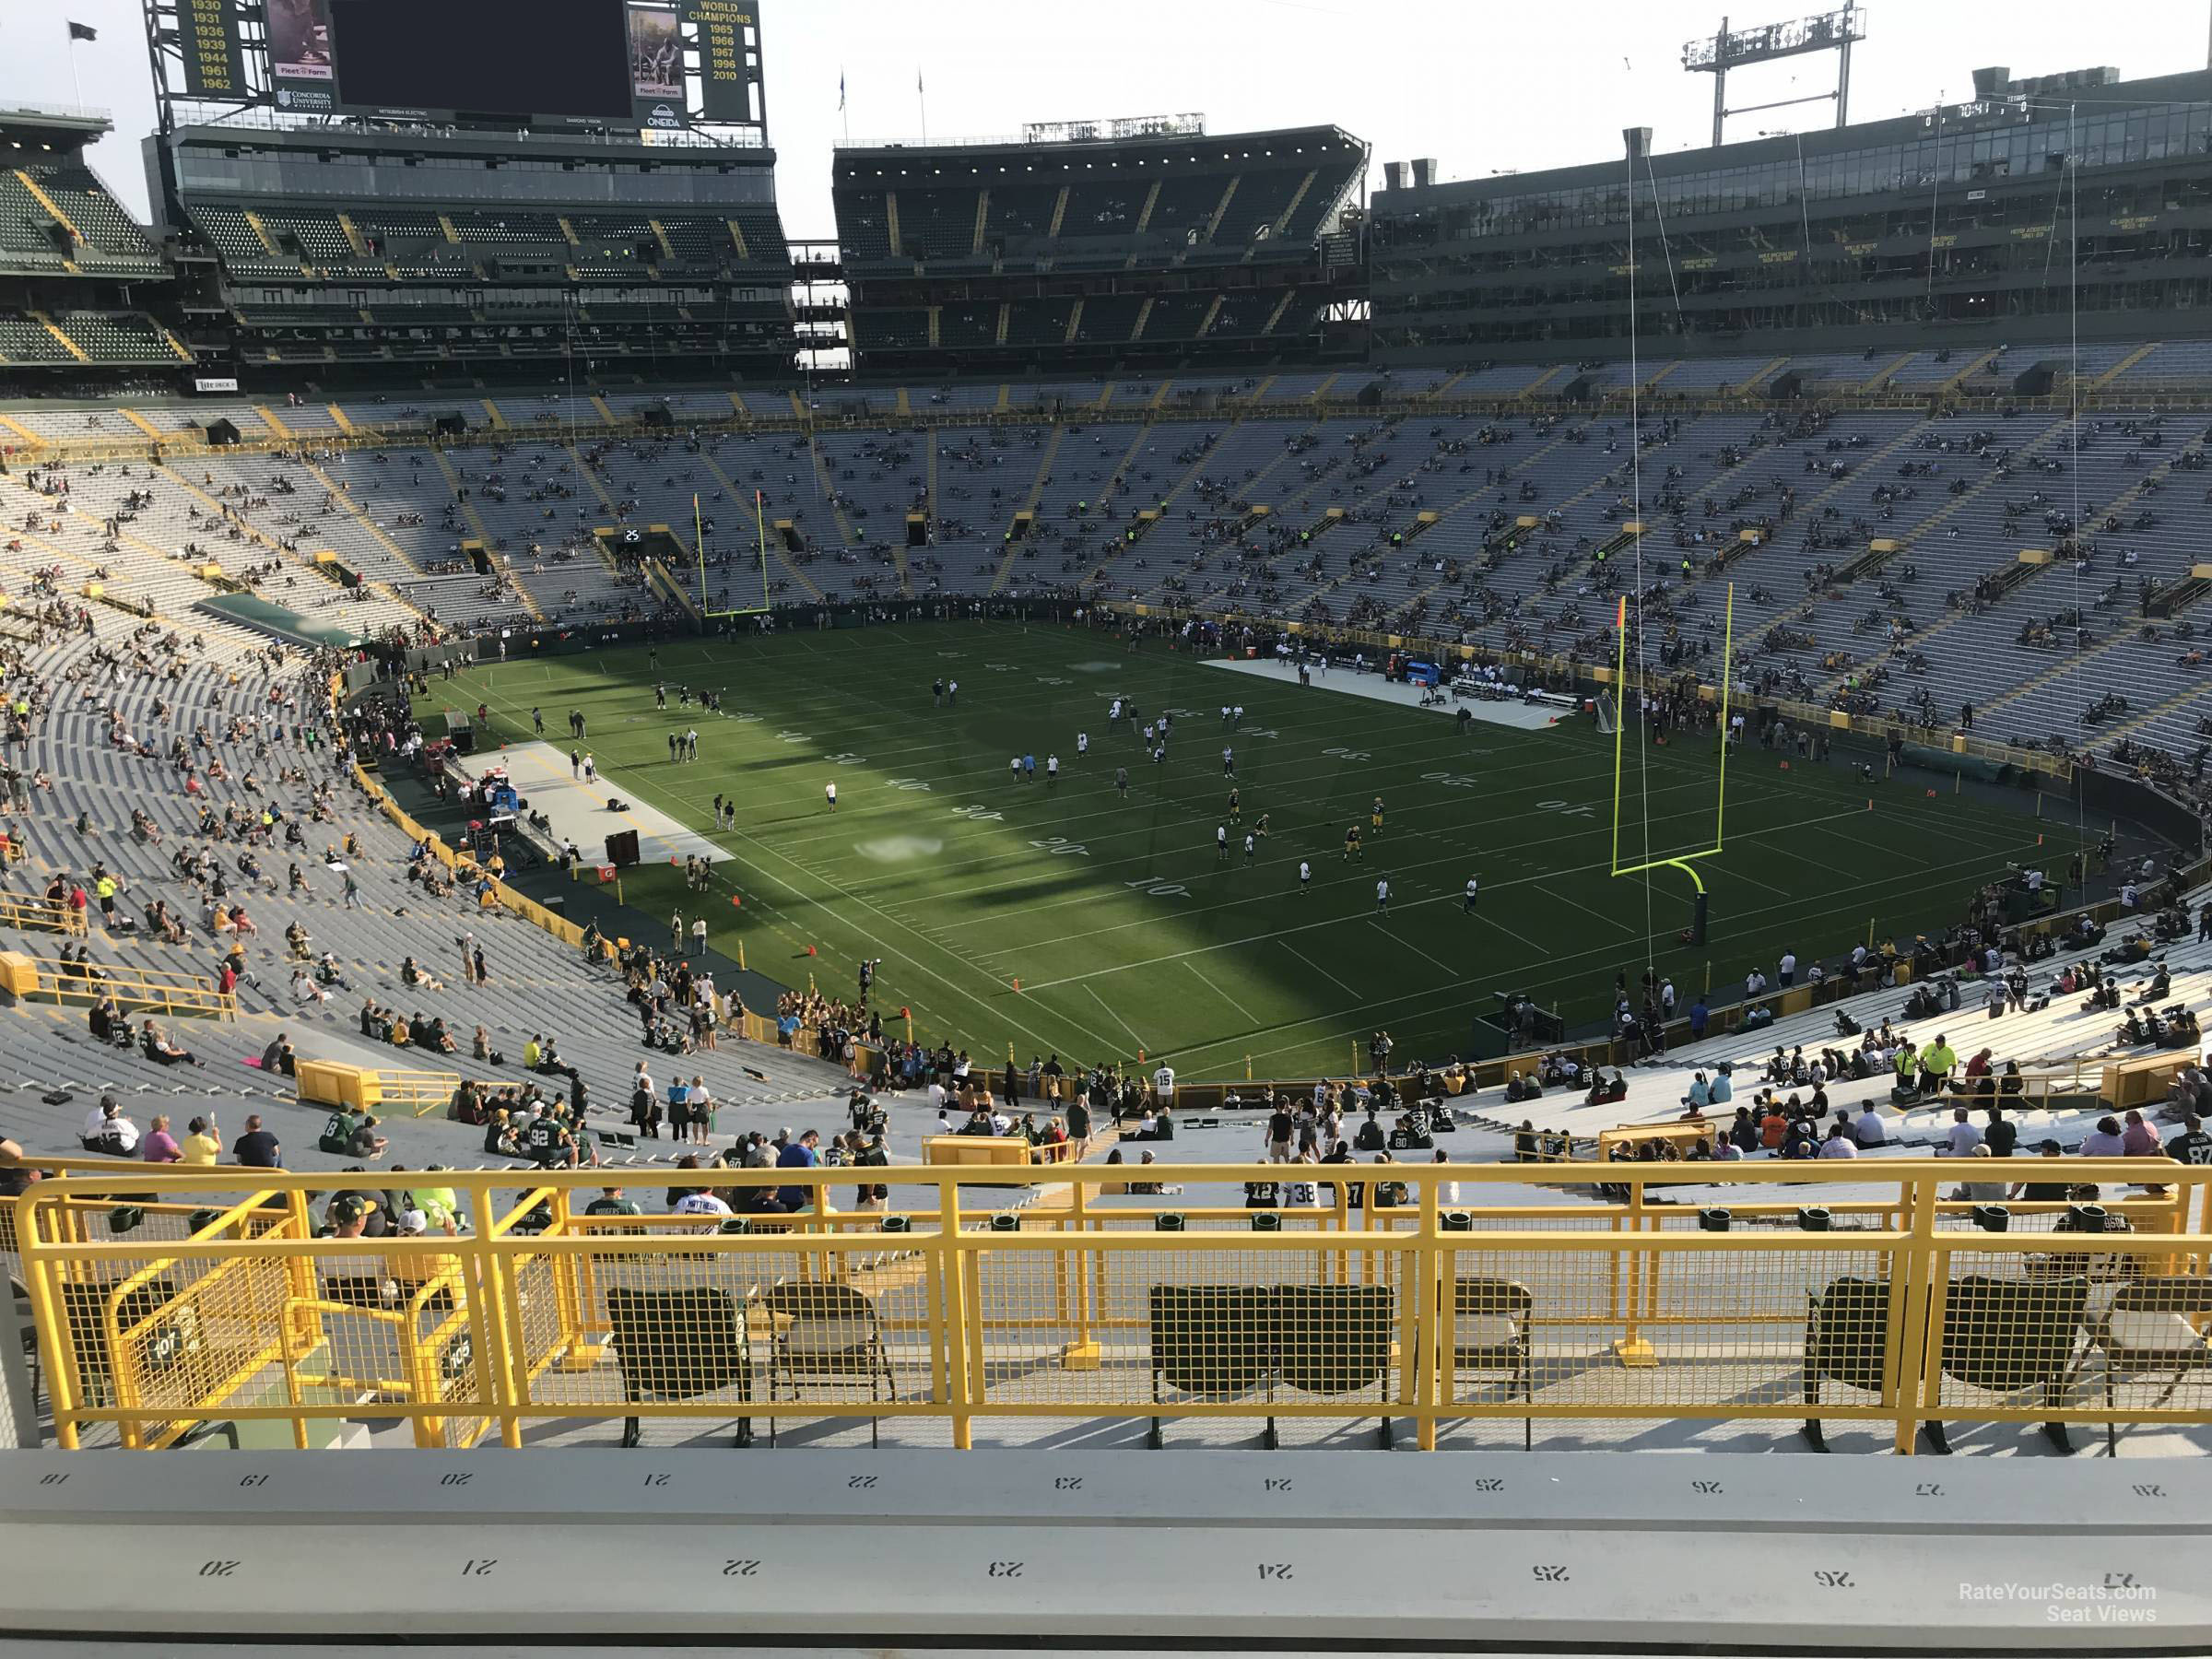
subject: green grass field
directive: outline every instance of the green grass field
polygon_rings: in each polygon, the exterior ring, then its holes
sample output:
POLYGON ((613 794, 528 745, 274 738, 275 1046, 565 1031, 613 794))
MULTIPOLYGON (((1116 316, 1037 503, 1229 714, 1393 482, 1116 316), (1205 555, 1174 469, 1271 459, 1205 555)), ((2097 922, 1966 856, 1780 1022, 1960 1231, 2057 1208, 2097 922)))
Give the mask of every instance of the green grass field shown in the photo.
MULTIPOLYGON (((741 802, 736 830, 722 835, 712 943, 771 977, 850 994, 859 957, 880 957, 877 1006, 912 1008, 917 1032, 1003 1062, 1007 1047, 1082 1060, 1166 1056, 1189 1077, 1340 1073, 1372 1028, 1388 1028, 1403 1058, 1467 1051, 1471 1018, 1504 989, 1524 990, 1579 1021, 1604 1012, 1617 971, 1634 979, 1652 952, 1683 994, 1732 985, 1789 947, 1810 960, 1862 939, 1947 925, 1974 887, 2016 860, 2061 867, 2076 838, 2028 814, 1897 782, 1867 786, 1841 766, 1783 770, 1775 754, 1748 750, 1729 765, 1726 851, 1699 866, 1712 896, 1709 947, 1677 947, 1691 893, 1680 871, 1610 877, 1612 744, 1580 721, 1533 733, 1479 724, 1464 738, 1449 718, 1272 677, 1231 675, 1150 641, 1132 655, 1112 637, 1052 625, 957 623, 670 643, 660 650, 661 677, 724 691, 725 716, 653 707, 646 651, 627 649, 501 665, 434 688, 422 712, 488 701, 502 739, 527 740, 533 704, 560 741, 571 707, 583 711, 601 772, 619 793, 706 830, 717 792, 741 802), (1254 865, 1215 853, 1229 788, 1218 759, 1233 740, 1246 828, 1268 813, 1272 829, 1254 865), (1106 710, 1116 694, 1178 713, 1170 760, 1156 767, 1106 710), (1382 795, 1388 818, 1359 864, 1343 859, 1344 832, 1382 795), (672 767, 665 735, 697 724, 700 762, 672 767), (929 684, 940 675, 960 682, 958 708, 933 709, 929 684), (1243 731, 1225 739, 1218 712, 1224 700, 1246 707, 1243 731), (1038 781, 1009 782, 1009 756, 1034 752, 1038 781), (1375 915, 1374 882, 1389 877, 1389 914, 1375 915), (1461 901, 1468 876, 1482 882, 1477 914, 1461 901), (1043 782, 1048 751, 1063 762, 1057 786, 1043 782), (1113 788, 1118 764, 1132 776, 1126 801, 1113 788)), ((1717 770, 1707 741, 1645 751, 1630 737, 1622 861, 1658 856, 1710 842, 1717 770)), ((625 898, 651 917, 696 907, 677 869, 649 865, 626 876, 625 898)))

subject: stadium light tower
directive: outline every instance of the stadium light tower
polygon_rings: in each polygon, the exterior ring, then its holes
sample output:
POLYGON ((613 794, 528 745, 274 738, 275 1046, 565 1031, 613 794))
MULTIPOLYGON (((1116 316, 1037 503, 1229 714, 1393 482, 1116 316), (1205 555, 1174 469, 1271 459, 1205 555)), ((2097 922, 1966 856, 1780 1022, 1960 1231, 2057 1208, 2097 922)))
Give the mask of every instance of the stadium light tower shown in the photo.
POLYGON ((1845 0, 1841 10, 1733 32, 1725 17, 1714 37, 1687 41, 1682 53, 1683 67, 1694 73, 1711 73, 1714 79, 1713 147, 1723 145, 1726 116, 1833 99, 1836 108, 1835 127, 1846 125, 1852 45, 1865 38, 1865 11, 1852 0, 1845 0), (1835 90, 1730 110, 1725 105, 1725 83, 1729 69, 1832 50, 1839 55, 1835 90))

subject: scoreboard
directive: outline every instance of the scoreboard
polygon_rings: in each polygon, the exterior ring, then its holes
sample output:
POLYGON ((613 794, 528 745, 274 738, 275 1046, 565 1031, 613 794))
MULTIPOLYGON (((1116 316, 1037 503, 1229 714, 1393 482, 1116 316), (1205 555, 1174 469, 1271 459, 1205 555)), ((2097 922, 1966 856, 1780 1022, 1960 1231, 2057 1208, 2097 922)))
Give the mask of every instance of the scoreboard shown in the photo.
POLYGON ((155 0, 157 65, 166 65, 165 92, 192 100, 268 104, 287 113, 547 126, 678 127, 693 124, 765 127, 759 20, 756 0, 155 0))

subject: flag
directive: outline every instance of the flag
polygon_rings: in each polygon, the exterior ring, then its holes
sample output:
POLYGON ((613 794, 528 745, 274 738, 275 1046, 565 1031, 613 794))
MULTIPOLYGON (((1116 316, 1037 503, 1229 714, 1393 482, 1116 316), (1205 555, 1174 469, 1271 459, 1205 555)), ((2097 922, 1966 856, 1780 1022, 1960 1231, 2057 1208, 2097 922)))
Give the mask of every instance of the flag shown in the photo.
POLYGON ((81 40, 88 42, 97 41, 97 30, 92 27, 70 19, 67 24, 68 37, 72 42, 81 40))
POLYGON ((841 69, 840 85, 840 97, 839 111, 843 112, 846 107, 846 89, 845 76, 841 69))
POLYGON ((917 72, 917 91, 918 95, 922 94, 924 90, 923 76, 921 71, 918 67, 917 72))

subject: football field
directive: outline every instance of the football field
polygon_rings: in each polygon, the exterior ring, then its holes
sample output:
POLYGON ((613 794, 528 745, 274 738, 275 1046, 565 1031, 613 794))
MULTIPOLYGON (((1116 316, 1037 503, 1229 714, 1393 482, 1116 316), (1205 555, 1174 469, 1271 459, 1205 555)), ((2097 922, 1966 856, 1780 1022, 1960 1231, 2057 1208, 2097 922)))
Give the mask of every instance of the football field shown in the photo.
MULTIPOLYGON (((665 643, 654 670, 642 646, 501 665, 433 686, 420 714, 487 702, 500 740, 528 740, 533 706, 565 749, 570 710, 581 711, 605 788, 679 818, 723 849, 709 913, 713 945, 774 979, 851 996, 860 959, 880 958, 876 1006, 912 1009, 917 1038, 951 1041, 993 1064, 1056 1051, 1064 1060, 1168 1059, 1190 1077, 1340 1074, 1376 1028, 1390 1030, 1401 1060, 1469 1052, 1470 1021, 1503 991, 1526 992, 1577 1023, 1607 1010, 1615 975, 1655 959, 1688 1001, 1710 982, 1722 998, 1788 948, 1809 959, 1866 939, 1947 926, 1975 887, 2018 861, 2061 870, 2078 840, 2070 826, 1916 782, 1862 782, 1846 766, 1794 766, 1754 747, 1730 760, 1725 852, 1697 865, 1712 895, 1709 945, 1682 947, 1692 891, 1680 870, 1611 877, 1614 746, 1579 717, 1539 731, 1475 724, 1273 675, 1232 674, 1151 640, 1132 653, 1114 636, 1053 624, 955 622, 665 643), (1107 718, 1115 697, 1174 717, 1167 760, 1155 763, 1130 723, 1107 718), (676 687, 721 690, 724 714, 677 707, 676 687), (666 736, 696 726, 698 761, 671 763, 666 736), (1230 821, 1223 746, 1233 747, 1241 814, 1230 821), (711 834, 717 793, 739 803, 735 830, 711 834), (933 705, 936 678, 959 681, 957 703, 933 705), (1036 757, 1033 782, 1009 775, 1015 755, 1036 757), (1265 815, 1267 833, 1248 859, 1242 839, 1265 815), (1244 705, 1241 728, 1223 728, 1222 703, 1244 705), (1347 859, 1345 830, 1357 823, 1365 844, 1347 859), (669 683, 669 709, 655 711, 654 678, 669 683)), ((1649 748, 1630 736, 1625 759, 1624 865, 1710 845, 1718 779, 1709 737, 1649 748)), ((625 872, 625 898, 656 923, 700 900, 665 863, 625 872)))

